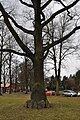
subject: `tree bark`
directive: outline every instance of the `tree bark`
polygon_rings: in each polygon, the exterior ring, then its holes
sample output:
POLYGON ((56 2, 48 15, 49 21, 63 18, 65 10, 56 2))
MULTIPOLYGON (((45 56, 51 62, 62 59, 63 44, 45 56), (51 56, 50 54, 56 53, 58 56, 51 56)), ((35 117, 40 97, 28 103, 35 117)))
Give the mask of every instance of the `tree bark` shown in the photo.
POLYGON ((43 64, 43 49, 42 34, 41 22, 40 9, 40 5, 41 5, 39 0, 38 1, 37 5, 35 1, 34 0, 35 12, 34 10, 35 14, 35 33, 34 37, 35 51, 34 64, 33 62, 34 72, 34 83, 31 96, 31 100, 30 104, 33 100, 34 101, 33 104, 35 104, 34 107, 39 107, 41 106, 37 106, 40 101, 44 101, 42 107, 47 107, 48 105, 46 104, 47 98, 45 93, 44 80, 43 64))

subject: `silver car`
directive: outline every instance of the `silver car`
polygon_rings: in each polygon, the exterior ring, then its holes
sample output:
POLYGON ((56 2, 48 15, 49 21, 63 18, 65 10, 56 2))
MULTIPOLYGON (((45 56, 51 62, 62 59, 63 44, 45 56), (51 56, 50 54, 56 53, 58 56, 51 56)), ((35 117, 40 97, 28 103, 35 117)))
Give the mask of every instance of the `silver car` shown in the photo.
POLYGON ((73 96, 77 96, 77 93, 71 90, 64 90, 63 93, 64 96, 68 96, 72 97, 73 96))
POLYGON ((77 95, 80 96, 80 90, 77 95))

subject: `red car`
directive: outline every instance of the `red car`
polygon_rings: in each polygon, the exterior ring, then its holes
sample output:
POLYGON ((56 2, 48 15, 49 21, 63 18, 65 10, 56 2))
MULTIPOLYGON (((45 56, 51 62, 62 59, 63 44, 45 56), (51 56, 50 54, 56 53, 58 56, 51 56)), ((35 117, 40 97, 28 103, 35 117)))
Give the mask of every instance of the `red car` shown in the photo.
POLYGON ((55 91, 46 91, 46 96, 48 96, 55 95, 55 91))

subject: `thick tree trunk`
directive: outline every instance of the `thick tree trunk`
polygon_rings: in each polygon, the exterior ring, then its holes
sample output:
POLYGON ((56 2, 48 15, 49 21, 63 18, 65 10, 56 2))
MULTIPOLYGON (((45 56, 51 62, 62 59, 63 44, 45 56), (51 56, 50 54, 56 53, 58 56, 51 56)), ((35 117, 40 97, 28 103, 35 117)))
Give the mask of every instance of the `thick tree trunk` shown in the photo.
POLYGON ((35 11, 34 10, 35 14, 35 30, 34 39, 35 51, 34 64, 33 62, 34 72, 34 84, 32 90, 31 99, 30 101, 26 103, 26 107, 37 108, 42 108, 49 107, 49 102, 48 104, 47 98, 45 93, 44 80, 44 74, 43 69, 44 71, 43 66, 43 49, 42 34, 41 21, 41 17, 40 4, 41 4, 39 0, 37 1, 34 1, 35 11), (37 4, 35 3, 37 2, 37 4))
MULTIPOLYGON (((35 55, 33 67, 34 67, 34 80, 31 96, 31 100, 26 102, 25 107, 34 108, 43 108, 50 107, 50 105, 48 101, 45 93, 44 78, 44 74, 43 69, 44 71, 43 66, 43 53, 42 49, 43 51, 42 44, 42 43, 40 39, 41 39, 41 36, 39 36, 36 42, 37 42, 35 55)), ((40 33, 39 35, 41 35, 40 33)))
POLYGON ((40 56, 39 52, 35 57, 34 68, 34 81, 35 83, 38 82, 44 86, 44 78, 43 65, 43 59, 41 54, 40 56))
POLYGON ((42 108, 50 107, 50 105, 48 101, 45 93, 44 80, 43 65, 43 59, 40 59, 40 56, 38 55, 39 56, 36 55, 34 64, 34 80, 31 96, 31 100, 27 101, 25 105, 26 108, 39 108, 37 109, 42 108), (38 56, 39 58, 37 59, 36 59, 38 56))

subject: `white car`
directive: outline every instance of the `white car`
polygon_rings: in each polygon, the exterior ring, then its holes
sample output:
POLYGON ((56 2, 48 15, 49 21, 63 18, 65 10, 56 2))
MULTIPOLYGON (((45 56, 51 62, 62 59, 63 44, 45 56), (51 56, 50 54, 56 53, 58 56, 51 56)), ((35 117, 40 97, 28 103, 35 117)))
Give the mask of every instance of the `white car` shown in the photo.
POLYGON ((80 96, 80 90, 77 95, 80 96))
POLYGON ((77 96, 77 93, 71 90, 64 90, 63 95, 66 96, 71 96, 69 97, 77 96))

